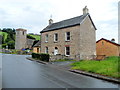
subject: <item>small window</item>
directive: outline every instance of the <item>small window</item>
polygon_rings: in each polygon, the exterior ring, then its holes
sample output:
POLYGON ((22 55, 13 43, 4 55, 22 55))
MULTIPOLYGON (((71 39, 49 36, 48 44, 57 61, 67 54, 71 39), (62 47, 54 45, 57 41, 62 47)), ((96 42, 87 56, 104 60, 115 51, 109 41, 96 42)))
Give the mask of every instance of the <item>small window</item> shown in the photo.
POLYGON ((70 56, 70 47, 68 46, 66 47, 65 48, 65 54, 66 56, 70 56))
POLYGON ((58 34, 56 32, 54 35, 54 41, 57 42, 58 40, 58 34))
POLYGON ((66 32, 65 39, 66 41, 70 41, 70 32, 66 32))
POLYGON ((45 48, 45 53, 48 53, 48 47, 45 48))
POLYGON ((48 42, 48 34, 46 34, 45 38, 45 42, 48 42))

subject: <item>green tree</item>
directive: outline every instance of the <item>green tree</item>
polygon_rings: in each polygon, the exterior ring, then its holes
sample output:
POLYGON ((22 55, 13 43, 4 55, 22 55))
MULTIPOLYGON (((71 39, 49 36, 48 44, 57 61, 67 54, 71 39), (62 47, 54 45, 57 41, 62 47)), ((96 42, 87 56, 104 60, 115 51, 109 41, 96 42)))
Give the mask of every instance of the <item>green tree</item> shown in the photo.
POLYGON ((15 41, 12 40, 7 43, 8 47, 8 49, 15 49, 15 41))

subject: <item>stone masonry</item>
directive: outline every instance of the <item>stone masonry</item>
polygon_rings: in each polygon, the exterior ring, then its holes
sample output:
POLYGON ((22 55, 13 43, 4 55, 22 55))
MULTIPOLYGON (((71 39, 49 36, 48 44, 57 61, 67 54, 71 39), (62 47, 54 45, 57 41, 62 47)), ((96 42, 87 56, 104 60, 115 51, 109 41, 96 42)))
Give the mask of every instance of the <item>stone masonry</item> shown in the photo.
POLYGON ((16 29, 16 36, 15 45, 15 49, 19 49, 17 50, 24 48, 26 48, 27 44, 26 45, 27 41, 26 43, 27 39, 26 34, 27 30, 23 29, 16 29))
POLYGON ((53 22, 46 27, 42 32, 41 30, 41 53, 46 53, 45 51, 46 49, 44 48, 48 47, 48 52, 50 55, 54 55, 55 49, 56 47, 58 50, 58 54, 64 56, 66 51, 65 49, 66 47, 70 47, 70 55, 66 57, 69 57, 71 59, 78 59, 76 60, 85 59, 92 59, 92 56, 96 55, 96 28, 88 12, 87 12, 88 10, 86 6, 83 10, 83 15, 82 15, 79 17, 77 17, 65 20, 60 22, 54 23, 53 22), (66 41, 65 39, 66 35, 65 36, 66 32, 70 32, 70 41, 66 41), (58 36, 58 40, 56 43, 54 40, 54 36, 57 32, 58 36), (45 42, 46 38, 46 35, 48 35, 48 42, 45 42))

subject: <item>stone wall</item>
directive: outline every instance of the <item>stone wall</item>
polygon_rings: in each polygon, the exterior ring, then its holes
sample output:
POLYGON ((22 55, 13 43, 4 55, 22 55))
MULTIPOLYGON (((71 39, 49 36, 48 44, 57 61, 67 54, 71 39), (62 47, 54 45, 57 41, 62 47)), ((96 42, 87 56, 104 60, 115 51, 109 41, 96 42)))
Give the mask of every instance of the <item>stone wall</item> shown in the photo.
POLYGON ((40 53, 40 47, 33 47, 33 52, 36 53, 40 53))
POLYGON ((81 25, 80 28, 81 26, 80 31, 80 45, 79 49, 80 53, 79 51, 81 59, 84 59, 85 58, 86 60, 85 56, 90 59, 92 59, 86 56, 96 55, 96 31, 92 23, 91 22, 90 18, 88 17, 90 16, 87 16, 84 21, 81 25), (85 57, 82 57, 83 56, 85 57))
POLYGON ((79 30, 80 32, 80 26, 79 25, 77 26, 71 27, 58 30, 47 32, 42 33, 41 36, 41 53, 45 53, 45 47, 49 47, 48 48, 49 51, 48 51, 50 55, 53 55, 54 54, 54 50, 56 46, 58 49, 58 54, 63 55, 65 55, 65 48, 66 46, 70 46, 70 52, 71 50, 70 55, 72 57, 74 55, 80 54, 78 53, 79 49, 78 51, 79 43, 78 45, 79 39, 79 34, 80 36, 79 30), (70 35, 71 40, 69 41, 65 41, 65 33, 67 32, 70 31, 70 33, 71 37, 70 35), (58 42, 54 42, 54 34, 57 33, 58 33, 58 42), (49 40, 48 38, 48 42, 45 42, 45 35, 48 34, 49 40))

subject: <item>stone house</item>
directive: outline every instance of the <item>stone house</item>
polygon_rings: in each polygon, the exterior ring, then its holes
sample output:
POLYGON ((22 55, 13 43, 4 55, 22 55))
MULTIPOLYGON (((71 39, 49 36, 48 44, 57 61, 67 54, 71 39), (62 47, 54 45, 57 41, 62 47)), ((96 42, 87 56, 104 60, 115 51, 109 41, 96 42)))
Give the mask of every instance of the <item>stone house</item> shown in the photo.
POLYGON ((83 9, 83 15, 72 18, 58 22, 55 23, 54 24, 52 19, 49 20, 49 25, 41 31, 41 53, 49 53, 51 55, 62 55, 68 57, 72 59, 78 59, 76 60, 85 59, 92 59, 92 56, 95 55, 96 55, 96 28, 93 22, 89 13, 89 11, 87 7, 86 7, 84 8, 83 9))
POLYGON ((102 38, 96 42, 96 51, 97 55, 101 55, 110 56, 120 56, 120 44, 115 43, 115 40, 114 39, 110 40, 112 41, 102 38))

